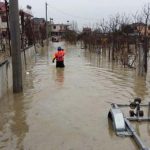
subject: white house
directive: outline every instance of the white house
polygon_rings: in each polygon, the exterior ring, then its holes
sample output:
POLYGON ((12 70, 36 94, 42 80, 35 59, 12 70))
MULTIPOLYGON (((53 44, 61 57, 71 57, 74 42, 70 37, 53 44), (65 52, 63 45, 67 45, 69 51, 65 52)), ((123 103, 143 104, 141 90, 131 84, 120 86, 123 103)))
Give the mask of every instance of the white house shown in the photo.
POLYGON ((49 28, 49 33, 51 36, 53 41, 58 41, 62 39, 64 35, 67 30, 69 25, 65 24, 57 24, 51 23, 50 25, 49 23, 50 30, 49 28))

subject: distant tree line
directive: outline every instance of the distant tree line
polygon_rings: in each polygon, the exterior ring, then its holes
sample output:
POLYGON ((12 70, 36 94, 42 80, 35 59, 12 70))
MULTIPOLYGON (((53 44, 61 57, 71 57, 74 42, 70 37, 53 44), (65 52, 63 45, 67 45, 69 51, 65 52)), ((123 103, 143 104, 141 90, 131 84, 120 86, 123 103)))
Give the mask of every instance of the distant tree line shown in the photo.
POLYGON ((64 38, 65 41, 71 43, 72 44, 76 44, 78 35, 78 29, 77 24, 74 20, 66 30, 63 38, 64 38))
POLYGON ((77 36, 77 40, 80 40, 83 44, 85 49, 86 48, 87 48, 92 51, 95 51, 95 49, 101 49, 105 52, 108 52, 108 55, 109 59, 117 61, 123 65, 125 67, 127 66, 131 68, 135 68, 137 69, 139 74, 143 75, 147 72, 148 64, 148 56, 150 44, 150 3, 149 3, 145 5, 144 6, 141 12, 137 12, 133 15, 128 16, 124 14, 123 15, 117 14, 115 16, 111 16, 107 21, 103 19, 100 23, 97 23, 96 28, 92 28, 88 27, 82 29, 84 30, 77 36))

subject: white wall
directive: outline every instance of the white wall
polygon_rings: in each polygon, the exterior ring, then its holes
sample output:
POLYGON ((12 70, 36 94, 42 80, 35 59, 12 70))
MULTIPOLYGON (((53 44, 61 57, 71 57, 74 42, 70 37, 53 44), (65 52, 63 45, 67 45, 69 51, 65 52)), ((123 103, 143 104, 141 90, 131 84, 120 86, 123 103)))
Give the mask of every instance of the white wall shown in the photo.
POLYGON ((1 15, 0 17, 0 28, 7 28, 7 22, 2 22, 1 15))

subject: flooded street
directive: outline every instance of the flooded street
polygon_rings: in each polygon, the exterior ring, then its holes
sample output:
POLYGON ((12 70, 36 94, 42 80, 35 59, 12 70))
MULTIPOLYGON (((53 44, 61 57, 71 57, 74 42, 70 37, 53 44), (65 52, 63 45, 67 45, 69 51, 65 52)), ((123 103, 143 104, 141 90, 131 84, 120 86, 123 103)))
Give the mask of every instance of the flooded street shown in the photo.
MULTIPOLYGON (((135 71, 110 62, 104 57, 86 51, 79 46, 73 46, 62 43, 52 43, 48 49, 48 53, 46 47, 38 50, 39 52, 32 60, 31 62, 28 62, 26 73, 24 77, 24 93, 14 95, 8 91, 7 95, 2 98, 0 102, 0 149, 5 150, 84 150, 137 150, 138 148, 132 139, 128 138, 123 138, 117 137, 113 131, 111 126, 108 121, 107 115, 111 105, 107 102, 127 103, 137 97, 141 97, 147 103, 150 99, 150 72, 147 76, 146 80, 142 77, 137 77, 135 71), (55 64, 52 63, 52 57, 58 46, 62 46, 66 50, 65 63, 65 69, 56 69, 55 64)), ((150 124, 144 123, 139 124, 135 124, 135 128, 137 129, 145 144, 149 146, 150 134, 150 124)))

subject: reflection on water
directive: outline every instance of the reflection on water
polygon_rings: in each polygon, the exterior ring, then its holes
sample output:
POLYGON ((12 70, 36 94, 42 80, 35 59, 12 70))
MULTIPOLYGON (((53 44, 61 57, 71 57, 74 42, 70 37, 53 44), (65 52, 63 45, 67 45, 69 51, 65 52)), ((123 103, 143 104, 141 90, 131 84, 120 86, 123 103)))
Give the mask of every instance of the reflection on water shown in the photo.
POLYGON ((14 113, 14 115, 12 119, 13 122, 11 127, 12 133, 12 134, 16 136, 17 140, 16 138, 16 148, 19 150, 23 150, 24 148, 24 147, 23 143, 22 143, 25 136, 29 129, 28 130, 28 125, 26 124, 26 120, 25 105, 23 99, 24 99, 22 94, 15 94, 13 99, 14 99, 13 107, 14 113))
MULTIPOLYGON (((92 150, 98 150, 102 149, 106 150, 115 149, 136 150, 137 148, 134 143, 128 138, 121 139, 115 135, 109 122, 107 116, 110 106, 111 105, 106 102, 127 103, 135 97, 141 97, 144 101, 150 99, 150 84, 148 76, 147 79, 135 76, 136 73, 132 70, 127 68, 122 68, 122 66, 111 62, 106 59, 107 53, 103 52, 98 55, 87 50, 80 49, 78 45, 77 47, 64 43, 54 43, 49 46, 38 50, 38 54, 32 60, 31 64, 27 63, 27 70, 28 74, 24 74, 24 90, 22 94, 13 95, 10 93, 3 99, 0 102, 0 149, 11 149, 18 150, 22 149, 33 150, 92 150), (51 59, 58 46, 62 46, 66 50, 65 62, 66 68, 56 68, 54 64, 51 63, 51 59)), ((142 137, 146 137, 145 140, 149 139, 150 134, 149 129, 149 125, 145 124, 139 124, 134 126, 142 137)))
POLYGON ((134 83, 134 88, 133 86, 134 90, 135 94, 136 92, 137 97, 141 97, 142 100, 144 100, 146 95, 148 95, 148 90, 146 85, 146 81, 145 77, 137 77, 136 75, 134 83))
POLYGON ((11 92, 3 99, 1 99, 0 106, 0 111, 1 109, 0 116, 1 119, 0 124, 0 149, 13 149, 23 150, 24 148, 23 144, 23 140, 25 136, 28 131, 28 127, 26 123, 26 116, 24 108, 23 96, 22 94, 18 94, 13 96, 11 92))
POLYGON ((115 137, 115 133, 113 129, 112 120, 108 119, 108 129, 110 137, 113 138, 114 135, 115 137))
POLYGON ((56 82, 60 83, 62 85, 64 81, 64 68, 57 68, 56 71, 56 82))

